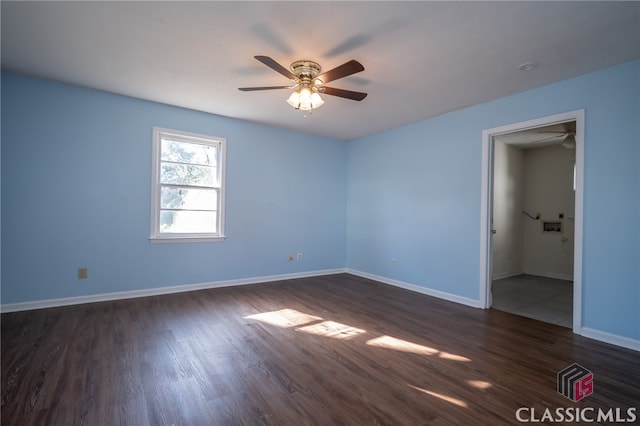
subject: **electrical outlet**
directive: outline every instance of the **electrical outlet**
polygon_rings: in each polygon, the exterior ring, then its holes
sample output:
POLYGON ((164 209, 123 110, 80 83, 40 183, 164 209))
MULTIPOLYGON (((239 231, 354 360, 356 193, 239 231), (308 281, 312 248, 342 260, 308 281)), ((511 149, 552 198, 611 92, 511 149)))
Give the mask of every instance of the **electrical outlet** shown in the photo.
POLYGON ((288 261, 291 262, 293 261, 293 256, 292 254, 288 254, 288 261))
POLYGON ((88 278, 88 269, 85 267, 81 267, 83 268, 78 268, 77 273, 78 279, 84 279, 88 278))
POLYGON ((391 265, 392 267, 396 267, 397 265, 397 261, 394 257, 391 261, 391 265))
POLYGON ((303 254, 301 253, 297 253, 297 261, 300 261, 298 262, 302 261, 303 258, 303 254))

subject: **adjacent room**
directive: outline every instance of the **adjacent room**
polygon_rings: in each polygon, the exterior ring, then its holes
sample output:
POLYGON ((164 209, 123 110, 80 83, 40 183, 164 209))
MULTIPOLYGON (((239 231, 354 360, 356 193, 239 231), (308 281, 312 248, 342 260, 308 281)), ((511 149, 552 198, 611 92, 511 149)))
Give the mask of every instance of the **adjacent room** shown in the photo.
POLYGON ((589 423, 638 422, 640 394, 640 19, 640 2, 342 2, 153 2, 1 1, 0 197, 1 417, 2 425, 292 425, 589 423))
POLYGON ((576 124, 574 121, 495 136, 493 171, 492 282, 493 300, 492 307, 544 321, 572 328, 573 305, 574 235, 576 211, 575 207, 576 179, 576 124))

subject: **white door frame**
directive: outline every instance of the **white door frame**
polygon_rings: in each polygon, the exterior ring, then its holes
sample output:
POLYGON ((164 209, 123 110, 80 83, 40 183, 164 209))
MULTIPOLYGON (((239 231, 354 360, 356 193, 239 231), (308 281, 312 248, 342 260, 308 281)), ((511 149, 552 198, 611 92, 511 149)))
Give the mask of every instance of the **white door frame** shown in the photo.
POLYGON ((579 334, 582 326, 582 263, 583 241, 583 200, 584 178, 584 110, 578 110, 483 130, 482 141, 481 193, 480 254, 480 280, 479 297, 480 306, 485 309, 490 308, 492 303, 491 291, 492 273, 492 241, 493 179, 493 168, 494 136, 571 121, 576 121, 576 168, 574 257, 573 310, 573 332, 579 334))

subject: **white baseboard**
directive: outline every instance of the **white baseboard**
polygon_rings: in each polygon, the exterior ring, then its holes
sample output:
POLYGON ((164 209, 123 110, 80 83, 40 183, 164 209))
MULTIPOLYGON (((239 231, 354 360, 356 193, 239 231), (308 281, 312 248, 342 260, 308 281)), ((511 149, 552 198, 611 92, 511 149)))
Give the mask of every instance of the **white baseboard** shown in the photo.
POLYGON ((347 268, 346 272, 350 274, 358 276, 376 281, 427 295, 453 302, 458 303, 476 308, 480 308, 481 306, 480 301, 441 291, 432 289, 425 287, 372 274, 347 268))
POLYGON ((636 340, 631 338, 626 337, 585 327, 582 328, 576 331, 576 332, 582 336, 590 338, 618 346, 637 351, 640 351, 640 340, 636 340))
POLYGON ((336 274, 341 273, 345 273, 347 269, 329 269, 314 271, 238 279, 213 282, 209 282, 147 289, 107 293, 83 296, 6 304, 0 305, 0 312, 4 313, 73 305, 144 297, 194 291, 208 289, 255 284, 293 279, 336 274))
POLYGON ((521 275, 526 275, 537 276, 545 278, 558 279, 560 280, 573 281, 573 275, 569 274, 541 273, 537 273, 527 272, 519 271, 521 272, 505 273, 500 273, 492 275, 492 280, 497 280, 511 277, 521 275))
POLYGON ((519 272, 499 273, 495 274, 492 276, 492 280, 497 280, 507 278, 524 274, 524 272, 520 271, 519 272))
POLYGON ((572 274, 568 274, 546 273, 542 273, 524 272, 524 274, 529 275, 542 277, 547 278, 562 280, 569 281, 573 281, 573 276, 572 274))

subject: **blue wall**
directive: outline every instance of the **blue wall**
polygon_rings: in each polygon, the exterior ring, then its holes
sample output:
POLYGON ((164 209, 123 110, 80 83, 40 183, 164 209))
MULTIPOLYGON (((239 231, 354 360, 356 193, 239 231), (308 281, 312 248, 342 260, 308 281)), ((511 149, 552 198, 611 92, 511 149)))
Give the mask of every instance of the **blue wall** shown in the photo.
POLYGON ((585 109, 585 166, 583 284, 583 327, 640 340, 640 61, 634 61, 347 143, 7 73, 2 73, 2 304, 11 303, 339 268, 348 268, 476 300, 479 296, 481 130, 578 109, 585 109), (153 125, 228 138, 227 167, 227 241, 214 243, 180 244, 149 244, 151 137, 153 125), (76 268, 89 267, 89 280, 77 280, 76 268), (288 263, 286 254, 304 252, 304 261, 288 263), (398 266, 392 269, 390 259, 397 258, 398 266))
POLYGON ((12 303, 284 274, 292 274, 344 267, 345 250, 346 172, 346 143, 259 125, 223 117, 7 73, 2 73, 2 304, 12 303), (226 240, 222 242, 155 244, 149 243, 152 129, 157 126, 227 138, 226 213, 226 240), (87 266, 90 278, 78 281, 75 270, 87 266), (303 262, 287 262, 287 254, 304 253, 303 262))
POLYGON ((348 144, 347 268, 472 299, 479 300, 481 142, 482 130, 579 109, 585 109, 585 121, 583 297, 583 326, 634 339, 640 338, 640 61, 635 61, 458 111, 358 140, 348 144), (397 267, 391 268, 391 258, 397 258, 397 267))

